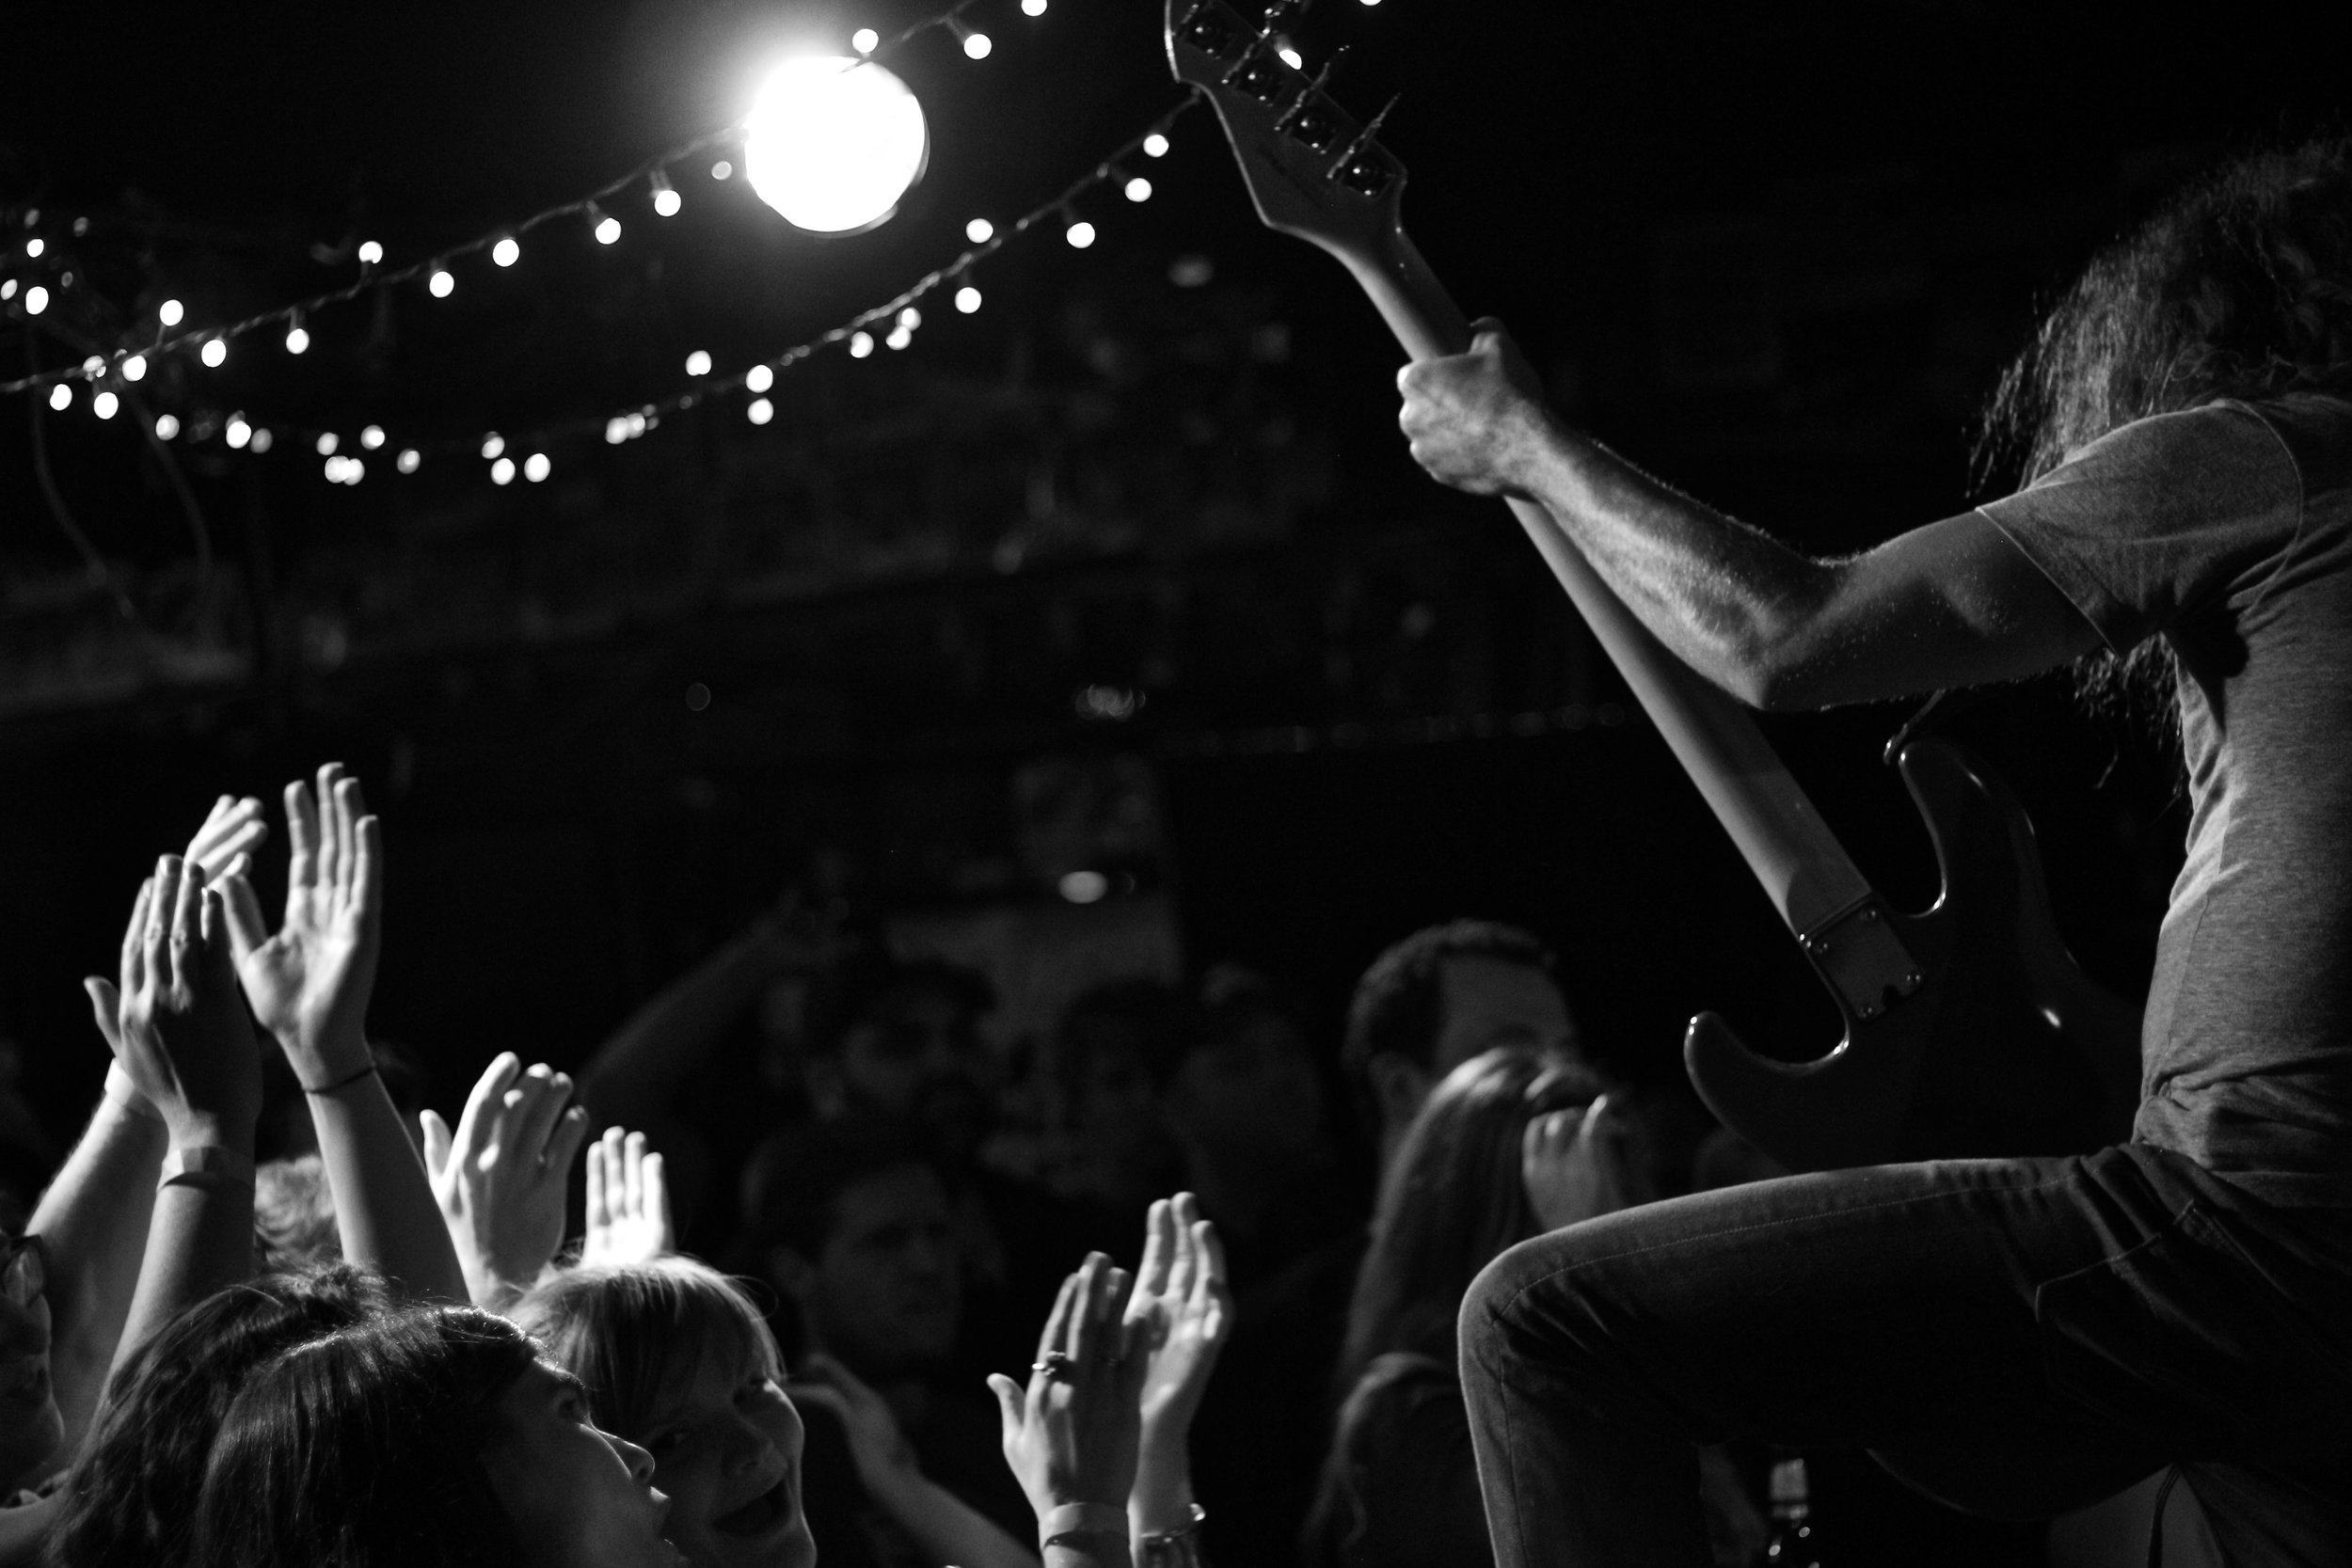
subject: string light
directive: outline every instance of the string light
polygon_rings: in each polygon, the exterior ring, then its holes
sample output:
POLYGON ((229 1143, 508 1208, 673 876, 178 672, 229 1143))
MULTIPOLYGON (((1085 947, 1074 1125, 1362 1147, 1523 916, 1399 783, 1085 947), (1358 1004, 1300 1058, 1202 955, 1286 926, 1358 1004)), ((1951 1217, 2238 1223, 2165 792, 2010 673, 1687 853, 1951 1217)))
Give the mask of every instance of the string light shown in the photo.
POLYGON ((605 428, 605 439, 608 444, 616 445, 623 443, 628 438, 628 427, 627 418, 622 416, 614 416, 608 420, 605 428))
POLYGON ((340 441, 339 437, 334 432, 322 433, 316 439, 315 450, 322 456, 333 455, 338 451, 340 441))
POLYGON ((545 452, 533 452, 524 461, 523 471, 527 480, 534 483, 546 481, 551 470, 550 461, 545 452))
POLYGON ((255 454, 266 453, 273 445, 273 434, 267 427, 256 426, 252 431, 249 446, 249 451, 255 454))
POLYGON ((134 354, 127 356, 119 365, 119 372, 125 381, 135 383, 144 379, 148 367, 145 356, 134 354))
POLYGON ((85 379, 93 379, 104 372, 106 362, 103 356, 93 355, 88 356, 82 362, 81 371, 85 379))
POLYGON ((1169 139, 1164 135, 1154 132, 1143 137, 1140 146, 1142 150, 1146 155, 1156 159, 1166 156, 1170 149, 1169 139))
POLYGON ((974 217, 966 223, 964 230, 968 241, 976 245, 987 243, 994 235, 994 225, 986 217, 974 217))
POLYGON ((1021 0, 1021 8, 1024 14, 1034 18, 1043 15, 1047 8, 1047 0, 1021 0))
POLYGON ((746 389, 755 394, 763 394, 771 388, 773 383, 773 370, 770 365, 764 363, 755 365, 745 373, 744 382, 746 389))
POLYGON ((1140 203, 1149 199, 1152 194, 1152 186, 1147 177, 1136 176, 1127 180, 1122 187, 1124 196, 1132 202, 1140 203))
POLYGON ((206 339, 199 352, 199 358, 204 365, 210 368, 219 368, 225 361, 228 351, 226 341, 223 338, 217 336, 206 339))
POLYGON ((18 289, 18 280, 12 277, 0 280, 0 303, 14 298, 18 289))
POLYGON ((848 341, 848 351, 852 357, 861 359, 871 356, 876 344, 870 333, 860 329, 852 333, 848 341))
POLYGON ((448 270, 436 268, 428 279, 428 290, 435 298, 447 298, 454 292, 454 277, 448 270))
POLYGON ((362 448, 371 451, 378 449, 384 445, 387 438, 385 431, 380 426, 372 424, 363 428, 359 437, 362 448))
POLYGON ((852 49, 861 55, 871 55, 880 45, 880 36, 876 30, 870 27, 860 27, 851 34, 850 42, 852 49))
POLYGON ((92 401, 92 411, 99 420, 111 420, 118 410, 119 403, 117 394, 110 390, 102 390, 96 394, 92 401))
POLYGON ((227 445, 233 449, 242 449, 247 446, 252 436, 252 426, 239 414, 230 418, 224 431, 224 439, 227 445))
POLYGON ((585 204, 585 215, 592 221, 594 237, 599 245, 610 245, 617 242, 621 236, 622 227, 618 220, 606 214, 592 200, 585 204))
POLYGON ((1065 238, 1073 247, 1082 249, 1090 247, 1098 237, 1095 227, 1091 222, 1082 219, 1073 219, 1065 229, 1065 238))
POLYGON ((481 456, 485 459, 496 459, 501 456, 505 449, 505 442, 500 435, 493 433, 485 436, 480 448, 481 456))
POLYGON ((494 483, 502 486, 511 483, 516 475, 516 466, 511 458, 501 457, 491 465, 490 476, 494 483))
POLYGON ((682 209, 682 198, 671 182, 664 171, 657 168, 650 178, 652 206, 659 216, 667 217, 675 215, 682 209))
POLYGON ((723 158, 713 163, 710 168, 710 175, 714 180, 723 182, 730 179, 735 171, 732 163, 723 158))
POLYGON ((384 248, 380 242, 372 239, 361 242, 358 247, 357 259, 364 266, 372 266, 379 264, 383 261, 385 254, 384 248))
POLYGON ((153 427, 157 438, 167 441, 176 438, 180 432, 181 424, 176 416, 166 412, 157 418, 153 427))
POLYGON ((26 240, 24 244, 24 253, 29 258, 37 259, 44 253, 46 246, 45 239, 36 236, 26 240))
POLYGON ((296 313, 285 336, 284 346, 288 353, 298 356, 306 352, 310 343, 310 335, 301 322, 300 315, 296 313))
POLYGON ((35 284, 25 292, 24 311, 29 315, 39 315, 46 309, 50 299, 50 291, 42 285, 35 284))
POLYGON ((492 247, 491 256, 494 264, 502 268, 511 267, 519 260, 520 250, 518 242, 511 235, 500 238, 492 247))
POLYGON ((972 28, 959 18, 951 15, 947 20, 947 25, 958 40, 966 56, 975 61, 985 59, 993 51, 993 41, 987 34, 972 28))
POLYGON ((712 370, 712 357, 707 351, 698 349, 690 353, 685 361, 685 372, 689 376, 697 377, 707 375, 712 370))
POLYGON ((177 298, 167 298, 158 308, 157 314, 159 322, 166 326, 177 326, 183 319, 184 308, 177 298))
POLYGON ((416 448, 404 449, 399 454, 394 465, 398 472, 405 475, 416 473, 421 465, 421 455, 416 448))
POLYGON ((750 422, 755 425, 767 425, 773 417, 773 404, 769 399, 762 397, 753 401, 746 408, 746 416, 750 422))
POLYGON ((72 400, 72 388, 67 383, 59 382, 53 388, 48 402, 53 410, 62 412, 70 407, 72 400))
POLYGON ((894 326, 883 340, 886 346, 895 351, 900 351, 910 346, 913 337, 911 330, 901 323, 894 326))
POLYGON ((961 313, 970 314, 977 312, 981 308, 982 298, 980 292, 977 287, 966 285, 960 288, 954 297, 955 308, 961 313))

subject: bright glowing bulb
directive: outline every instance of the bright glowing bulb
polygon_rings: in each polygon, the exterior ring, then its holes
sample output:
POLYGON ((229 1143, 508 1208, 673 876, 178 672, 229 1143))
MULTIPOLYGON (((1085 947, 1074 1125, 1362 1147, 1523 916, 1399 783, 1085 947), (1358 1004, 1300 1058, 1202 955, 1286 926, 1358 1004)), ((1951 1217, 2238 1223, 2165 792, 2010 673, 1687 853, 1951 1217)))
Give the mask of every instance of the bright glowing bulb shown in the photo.
POLYGON ((163 325, 171 326, 179 325, 184 317, 184 309, 182 303, 174 297, 162 302, 157 310, 158 319, 163 325))
POLYGON ((310 336, 306 328, 297 325, 290 328, 285 336, 284 346, 290 354, 302 355, 310 344, 310 336))
POLYGON ((43 286, 37 284, 26 290, 24 307, 27 315, 38 315, 44 311, 50 300, 50 292, 43 286))
POLYGON ((405 475, 416 472, 421 465, 421 453, 415 449, 404 449, 398 455, 395 465, 397 471, 405 475))
POLYGON ((512 266, 518 261, 520 252, 518 242, 512 237, 501 237, 492 247, 491 256, 495 264, 502 268, 512 266))
POLYGON ((1066 230, 1066 239, 1073 247, 1083 249, 1094 244, 1097 237, 1096 226, 1086 220, 1081 219, 1072 222, 1066 230))
POLYGON ((454 282, 453 275, 445 269, 437 269, 431 274, 428 283, 429 291, 435 298, 446 298, 453 292, 454 282))
POLYGON ((961 313, 968 314, 977 312, 981 308, 982 298, 980 292, 975 287, 967 285, 959 289, 954 297, 955 308, 961 313))
POLYGON ((336 454, 340 445, 339 437, 334 432, 321 434, 316 439, 315 448, 318 453, 323 456, 336 454))
POLYGON ((371 239, 360 243, 357 251, 357 259, 364 265, 374 265, 382 262, 385 253, 383 245, 379 242, 371 239))
POLYGON ((1058 879, 1057 890, 1066 900, 1073 904, 1086 905, 1099 902, 1108 895, 1110 885, 1108 878, 1103 872, 1092 870, 1080 870, 1067 873, 1058 879))
POLYGON ((1147 156, 1157 158, 1166 156, 1170 148, 1169 140, 1165 135, 1154 132, 1146 135, 1141 144, 1141 148, 1147 156))
POLYGON ((850 39, 852 48, 860 55, 870 55, 880 44, 880 36, 876 30, 870 27, 860 27, 853 32, 850 39))
POLYGON ((1360 0, 1360 3, 1368 7, 1375 6, 1380 3, 1380 0, 1360 0))
POLYGON ((14 298, 18 289, 18 280, 12 277, 0 280, 0 302, 14 298))
POLYGON ((551 469, 550 461, 545 452, 534 452, 524 461, 523 471, 526 479, 534 483, 546 481, 551 469))
POLYGON ((1149 180, 1139 175, 1127 180, 1123 187, 1123 193, 1130 201, 1138 203, 1149 199, 1152 193, 1152 187, 1149 180))
POLYGON ((965 226, 965 233, 969 242, 976 245, 987 243, 994 235, 994 227, 989 219, 982 217, 976 217, 969 220, 965 226))
POLYGON ((380 426, 372 424, 363 428, 359 437, 361 448, 372 451, 381 448, 386 442, 386 433, 380 426))
POLYGON ((1043 15, 1047 8, 1047 0, 1021 0, 1021 8, 1025 15, 1035 17, 1043 15))
POLYGON ((598 244, 609 245, 614 244, 621 237, 622 226, 616 218, 606 215, 595 225, 594 235, 598 244))
POLYGON ((929 137, 920 105, 902 81, 883 67, 839 57, 805 57, 787 61, 768 78, 746 122, 745 169, 757 195, 794 226, 816 232, 843 233, 867 229, 888 218, 924 168, 929 137))
POLYGON ((1286 44, 1279 47, 1276 52, 1279 57, 1294 70, 1303 69, 1303 55, 1294 46, 1286 44))
POLYGON ((92 399, 92 411, 100 420, 112 420, 119 408, 119 400, 116 394, 109 390, 102 390, 92 399))
POLYGON ((605 430, 605 437, 608 443, 616 445, 625 442, 628 437, 628 424, 626 417, 616 416, 608 420, 605 430))
POLYGON ((772 403, 768 398, 759 398, 752 402, 746 408, 746 418, 755 425, 765 425, 772 420, 774 410, 772 403))
POLYGON ((157 417, 154 427, 156 436, 163 440, 170 440, 176 438, 181 429, 180 420, 173 415, 167 413, 157 417))
POLYGON ((72 396, 72 388, 67 384, 60 382, 54 387, 48 400, 50 406, 55 410, 62 412, 71 406, 72 396))
POLYGON ((365 469, 363 461, 356 456, 350 456, 343 459, 344 483, 357 485, 364 476, 365 469))
POLYGON ((744 384, 747 389, 755 394, 764 393, 770 389, 773 383, 773 371, 769 365, 760 364, 753 366, 746 374, 744 384))
POLYGON ((711 177, 716 181, 725 181, 731 178, 735 171, 732 162, 722 159, 713 163, 710 169, 711 177))
POLYGON ((81 368, 85 378, 94 377, 103 372, 106 362, 103 356, 92 355, 86 357, 81 368))
POLYGON ((40 237, 32 237, 25 242, 24 252, 28 258, 38 258, 45 252, 45 240, 40 237))
POLYGON ((342 483, 344 460, 341 457, 329 455, 323 466, 323 473, 327 482, 334 483, 342 483))
POLYGON ((911 330, 901 324, 893 328, 883 340, 887 347, 895 351, 903 350, 911 344, 913 336, 911 330))
POLYGON ((501 486, 510 483, 516 476, 516 466, 512 459, 501 457, 492 465, 490 473, 493 483, 501 486))
POLYGON ((149 366, 143 356, 135 354, 125 357, 119 370, 124 381, 135 383, 143 379, 149 366))
POLYGON ((691 352, 685 362, 686 374, 698 377, 708 374, 712 368, 712 357, 707 351, 698 350, 691 352))
POLYGON ((986 59, 993 50, 993 41, 987 34, 972 30, 963 37, 961 44, 962 50, 968 58, 976 61, 986 59))
POLYGON ((898 313, 897 319, 898 325, 910 330, 917 328, 922 325, 921 312, 914 307, 909 306, 902 309, 898 313))
POLYGON ((655 188, 652 197, 652 205, 658 215, 664 217, 675 216, 682 208, 682 198, 675 189, 665 184, 655 188))
POLYGON ((868 357, 874 352, 875 342, 870 333, 861 330, 851 334, 848 345, 850 356, 855 358, 868 357))
POLYGON ((249 449, 252 452, 259 454, 267 452, 273 444, 273 434, 265 427, 254 427, 251 432, 249 449))
POLYGON ((206 340, 199 352, 199 358, 207 367, 217 368, 225 362, 228 351, 225 340, 216 337, 206 340))
POLYGON ((632 413, 627 419, 628 436, 632 439, 642 436, 649 426, 649 421, 644 413, 632 413))
POLYGON ((252 437, 252 427, 243 417, 239 416, 229 420, 224 431, 224 439, 227 445, 233 449, 242 449, 247 446, 252 437))
POLYGON ((497 459, 502 455, 505 446, 502 436, 493 432, 485 436, 480 448, 481 456, 486 459, 497 459))

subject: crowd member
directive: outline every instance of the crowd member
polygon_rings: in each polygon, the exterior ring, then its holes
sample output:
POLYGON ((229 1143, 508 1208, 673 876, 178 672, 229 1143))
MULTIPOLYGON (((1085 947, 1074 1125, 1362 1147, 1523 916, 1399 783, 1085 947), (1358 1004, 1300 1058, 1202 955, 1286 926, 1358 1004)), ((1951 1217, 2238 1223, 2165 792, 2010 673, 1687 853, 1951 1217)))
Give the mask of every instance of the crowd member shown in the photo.
POLYGON ((503 1312, 537 1281, 563 1243, 570 1165, 587 1132, 587 1111, 571 1102, 572 1080, 542 1063, 526 1069, 513 1053, 500 1053, 477 1081, 454 1130, 429 1108, 421 1114, 424 1166, 466 1284, 467 1299, 486 1309, 503 1312))
POLYGON ((1155 1196, 1182 1184, 1183 1160, 1169 1125, 1168 1085, 1184 1050, 1190 1022, 1184 993, 1164 982, 1141 977, 1106 981, 1083 991, 1067 1006, 1055 1032, 1052 1060, 1069 1142, 1058 1189, 1075 1212, 1075 1235, 1090 1249, 1104 1249, 1155 1196))
POLYGON ((295 1568, 533 1563, 549 1568, 676 1568, 680 1554, 662 1535, 671 1502, 650 1484, 654 1460, 644 1449, 596 1428, 578 1380, 539 1359, 532 1340, 507 1321, 472 1307, 437 1307, 370 1320, 284 1351, 251 1373, 227 1411, 210 1455, 196 1514, 192 1562, 206 1568, 295 1568))
MULTIPOLYGON (((1492 1561, 1470 1427, 1456 1368, 1455 1325, 1463 1293, 1486 1264, 1517 1242, 1649 1198, 1649 1180, 1637 1139, 1589 1069, 1552 1051, 1510 1047, 1482 1053, 1454 1068, 1434 1089, 1396 1147, 1384 1178, 1368 1251, 1351 1302, 1338 1380, 1346 1392, 1303 1544, 1314 1568, 1401 1568, 1427 1564, 1469 1565, 1492 1561)), ((1723 1568, 1743 1568, 1763 1544, 1762 1523, 1730 1463, 1718 1453, 1709 1460, 1708 1497, 1714 1560, 1723 1568)))

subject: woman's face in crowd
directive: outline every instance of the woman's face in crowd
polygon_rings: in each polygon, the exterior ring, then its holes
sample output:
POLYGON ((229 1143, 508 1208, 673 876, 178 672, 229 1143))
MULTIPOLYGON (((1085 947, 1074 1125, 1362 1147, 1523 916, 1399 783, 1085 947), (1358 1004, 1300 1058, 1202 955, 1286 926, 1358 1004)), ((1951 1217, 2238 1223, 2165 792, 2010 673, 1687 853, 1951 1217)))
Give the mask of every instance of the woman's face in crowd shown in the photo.
POLYGON ((672 1501, 651 1484, 655 1464, 645 1450, 593 1426, 583 1389, 576 1380, 543 1363, 527 1370, 501 1398, 496 1408, 503 1428, 483 1455, 484 1465, 533 1568, 678 1568, 682 1558, 662 1533, 672 1501))
POLYGON ((804 1429, 797 1412, 754 1351, 739 1354, 712 1354, 703 1356, 691 1380, 669 1395, 645 1427, 644 1441, 656 1463, 654 1481, 674 1499, 668 1536, 695 1568, 810 1568, 818 1555, 802 1509, 801 1465, 804 1429))
MULTIPOLYGON (((0 1294, 0 1487, 8 1486, 54 1451, 63 1436, 63 1423, 55 1398, 50 1373, 51 1311, 43 1292, 30 1288, 22 1304, 0 1294)), ((37 1264, 29 1259, 18 1269, 38 1277, 37 1264)))

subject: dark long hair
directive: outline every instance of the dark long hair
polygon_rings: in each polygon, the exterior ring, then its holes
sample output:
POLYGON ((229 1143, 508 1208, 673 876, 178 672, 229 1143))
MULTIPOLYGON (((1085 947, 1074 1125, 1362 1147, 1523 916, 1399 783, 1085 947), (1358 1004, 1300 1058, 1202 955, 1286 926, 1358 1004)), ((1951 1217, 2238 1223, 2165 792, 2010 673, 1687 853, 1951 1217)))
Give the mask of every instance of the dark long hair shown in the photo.
POLYGON ((641 1439, 665 1396, 691 1381, 701 1361, 717 1354, 756 1363, 781 1381, 782 1368, 773 1337, 757 1308, 738 1286, 710 1266, 683 1256, 668 1256, 630 1265, 584 1265, 564 1271, 535 1288, 516 1306, 514 1319, 546 1346, 549 1359, 580 1378, 588 1390, 591 1413, 599 1427, 632 1440, 641 1439))
POLYGON ((424 1308, 375 1319, 289 1349, 255 1371, 230 1408, 214 1447, 197 1513, 193 1561, 211 1568, 486 1568, 523 1560, 520 1545, 481 1459, 500 1432, 496 1402, 537 1358, 533 1343, 506 1320, 470 1308, 424 1308))
POLYGON ((391 1310, 391 1294, 382 1279, 346 1264, 311 1274, 267 1275, 217 1292, 184 1311, 139 1346, 111 1378, 105 1402, 68 1481, 45 1551, 55 1568, 171 1568, 184 1561, 208 1456, 226 1414, 252 1370, 294 1345, 353 1326, 391 1310))
POLYGON ((1500 1047, 1458 1066, 1438 1085, 1401 1140, 1381 1188, 1367 1252, 1351 1302, 1337 1384, 1343 1393, 1380 1354, 1404 1350, 1433 1355, 1451 1365, 1455 1356, 1455 1323, 1463 1295, 1486 1262, 1539 1229, 1521 1175, 1524 1129, 1537 1116, 1591 1102, 1601 1087, 1588 1069, 1552 1053, 1500 1047))
MULTIPOLYGON (((1992 485, 2030 483, 2088 444, 2128 422, 2227 398, 2264 399, 2306 390, 2352 395, 2352 139, 2333 135, 2236 158, 2179 190, 2134 232, 2098 256, 2044 317, 2029 345, 2006 371, 1984 415, 1977 451, 1979 479, 1992 485)), ((2153 639, 2123 659, 2098 654, 2086 665, 2084 689, 2093 699, 2160 697, 2169 714, 2174 676, 2169 646, 2153 639)))

